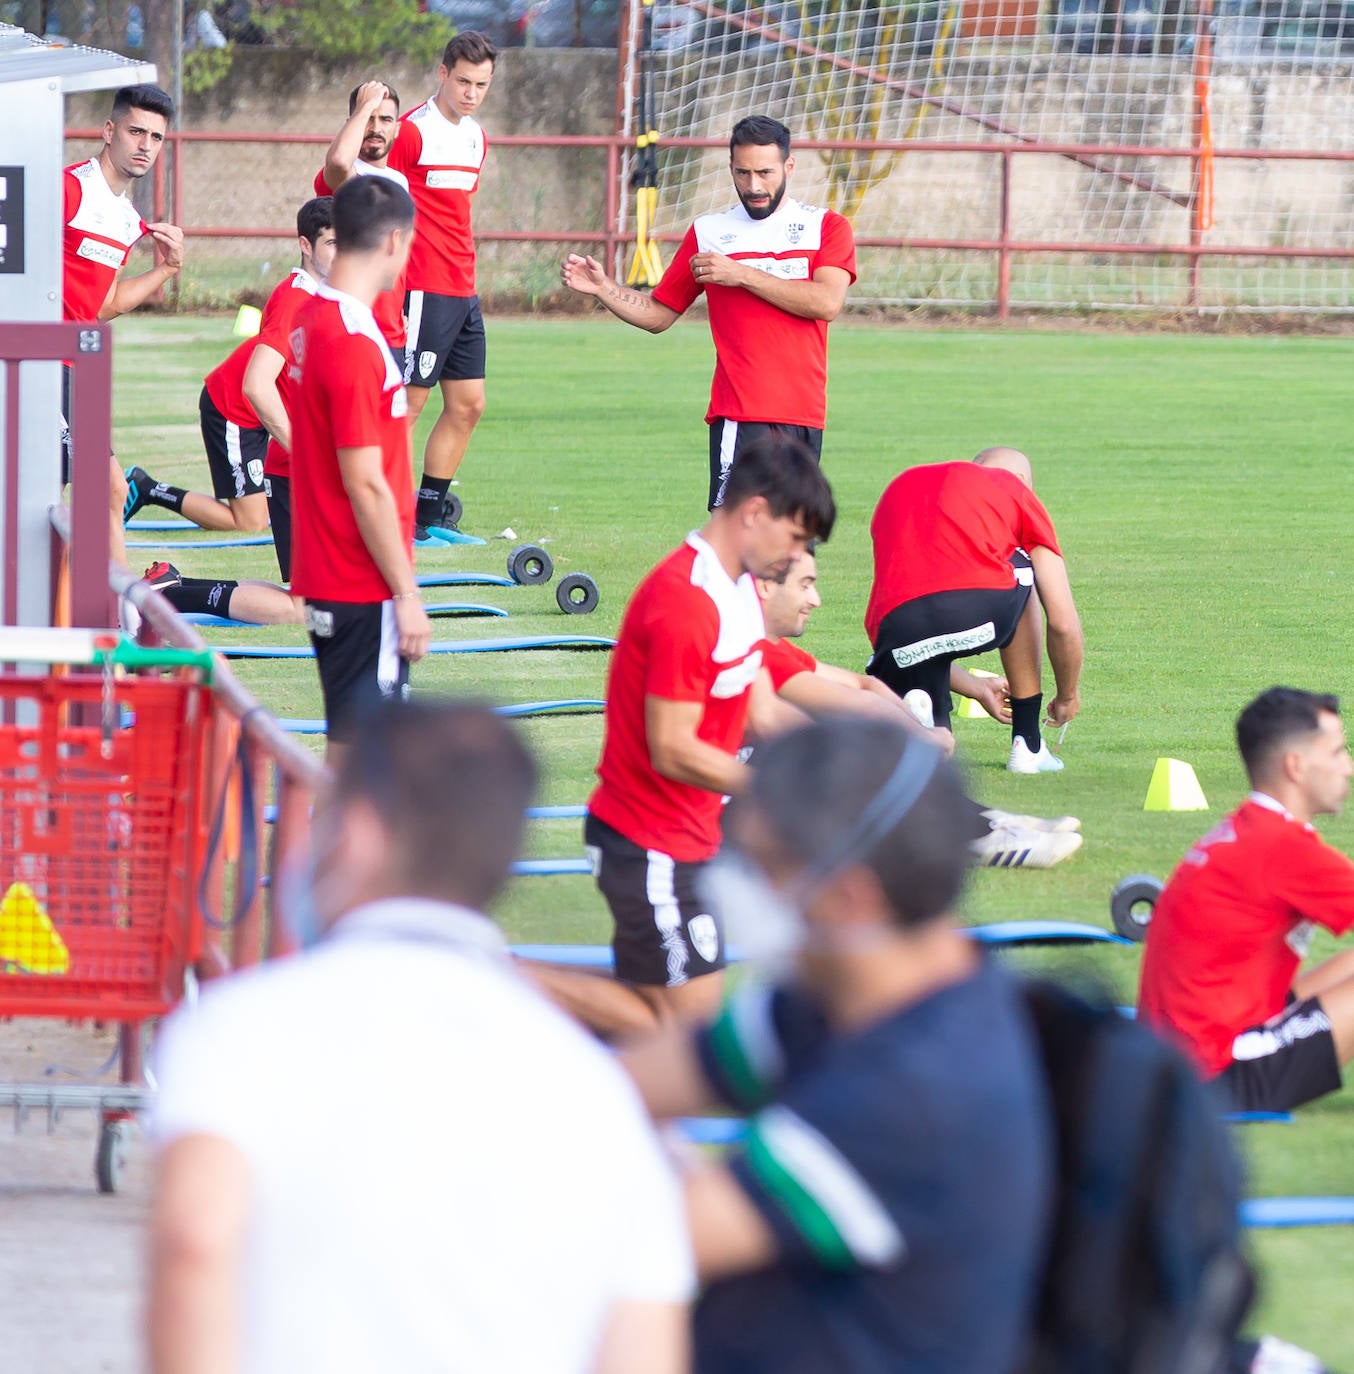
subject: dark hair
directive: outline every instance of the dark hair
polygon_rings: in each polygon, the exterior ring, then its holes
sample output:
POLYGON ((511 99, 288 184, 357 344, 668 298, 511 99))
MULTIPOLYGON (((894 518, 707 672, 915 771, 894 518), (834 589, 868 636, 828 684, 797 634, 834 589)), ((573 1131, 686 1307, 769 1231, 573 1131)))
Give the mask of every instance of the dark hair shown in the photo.
POLYGON ((334 227, 334 198, 329 196, 311 198, 298 209, 296 220, 296 229, 298 237, 305 238, 314 248, 321 233, 334 227))
POLYGON ((1339 698, 1332 694, 1319 694, 1295 688, 1276 686, 1267 690, 1245 707, 1236 721, 1237 745, 1249 778, 1254 783, 1266 776, 1277 755, 1298 736, 1309 735, 1320 729, 1320 712, 1339 714, 1339 698))
POLYGON ((135 108, 160 115, 170 124, 173 120, 175 111, 172 98, 166 91, 156 85, 147 83, 122 87, 115 94, 110 116, 115 121, 135 108))
POLYGON ((767 116, 749 116, 740 120, 733 128, 730 140, 730 157, 739 146, 778 146, 783 160, 789 157, 791 149, 791 134, 787 126, 767 116))
MULTIPOLYGON (((361 84, 351 92, 349 99, 349 116, 353 115, 356 111, 358 103, 358 97, 361 90, 361 84)), ((386 88, 387 94, 386 98, 391 100, 396 104, 397 113, 400 108, 400 98, 395 88, 387 82, 383 82, 386 88)))
POLYGON ((827 542, 835 522, 836 510, 831 490, 812 451, 798 439, 774 431, 750 442, 735 459, 729 471, 725 487, 723 506, 731 510, 757 495, 765 498, 774 517, 796 516, 801 518, 811 539, 818 542, 827 542))
POLYGON ((464 60, 476 66, 485 62, 496 63, 498 48, 484 34, 471 30, 466 30, 458 33, 447 43, 442 55, 442 65, 450 71, 458 60, 464 60))
POLYGON ((339 764, 332 797, 338 807, 360 800, 371 805, 386 826, 391 864, 405 892, 484 908, 502 887, 520 850, 528 807, 538 782, 535 762, 517 731, 485 703, 424 698, 411 702, 379 701, 359 711, 350 743, 339 764))
POLYGON ((970 844, 986 826, 963 788, 957 768, 938 753, 929 742, 890 721, 856 716, 832 716, 759 745, 747 799, 769 830, 782 854, 831 871, 860 864, 874 872, 899 927, 914 927, 952 911, 962 891, 970 862, 970 844), (892 781, 906 750, 910 764, 934 768, 916 800, 874 843, 852 848, 853 831, 873 802, 892 781))
POLYGON ((385 177, 361 176, 349 178, 334 195, 334 223, 338 249, 343 253, 364 252, 377 248, 392 229, 408 229, 414 222, 415 211, 412 199, 405 189, 385 177))

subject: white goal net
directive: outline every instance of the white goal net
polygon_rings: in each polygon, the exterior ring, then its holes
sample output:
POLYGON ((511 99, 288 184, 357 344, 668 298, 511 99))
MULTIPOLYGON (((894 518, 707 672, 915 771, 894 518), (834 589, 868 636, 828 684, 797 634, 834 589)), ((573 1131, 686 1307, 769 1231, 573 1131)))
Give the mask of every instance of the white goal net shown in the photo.
MULTIPOLYGON (((693 216, 732 201, 726 148, 671 147, 671 139, 727 139, 732 124, 746 113, 770 114, 789 125, 797 143, 902 143, 905 149, 800 148, 793 191, 801 200, 832 205, 851 218, 862 246, 855 300, 913 305, 1069 309, 1330 311, 1351 309, 1350 225, 1354 209, 1354 162, 1317 155, 1354 153, 1354 0, 794 0, 655 0, 648 72, 660 149, 657 233, 681 233, 693 216)), ((644 48, 644 5, 630 5, 625 100, 633 135, 644 48)))

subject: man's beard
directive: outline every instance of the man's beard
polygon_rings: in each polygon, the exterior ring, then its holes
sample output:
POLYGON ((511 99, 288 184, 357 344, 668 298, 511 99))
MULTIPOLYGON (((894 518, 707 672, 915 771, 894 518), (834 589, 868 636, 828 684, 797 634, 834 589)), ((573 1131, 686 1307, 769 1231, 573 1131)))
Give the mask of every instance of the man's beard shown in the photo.
POLYGON ((768 205, 764 207, 749 205, 748 197, 740 196, 740 200, 750 218, 757 220, 768 218, 778 209, 783 199, 788 182, 783 181, 780 187, 771 197, 768 205))

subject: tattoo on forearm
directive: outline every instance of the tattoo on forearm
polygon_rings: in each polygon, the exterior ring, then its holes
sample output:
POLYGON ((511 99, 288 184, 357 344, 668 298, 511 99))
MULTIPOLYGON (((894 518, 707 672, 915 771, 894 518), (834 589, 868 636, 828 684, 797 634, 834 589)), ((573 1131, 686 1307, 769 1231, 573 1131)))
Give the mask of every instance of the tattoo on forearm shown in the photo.
POLYGON ((628 291, 616 285, 610 285, 607 291, 608 296, 613 300, 624 305, 644 309, 648 307, 651 298, 641 293, 628 291))

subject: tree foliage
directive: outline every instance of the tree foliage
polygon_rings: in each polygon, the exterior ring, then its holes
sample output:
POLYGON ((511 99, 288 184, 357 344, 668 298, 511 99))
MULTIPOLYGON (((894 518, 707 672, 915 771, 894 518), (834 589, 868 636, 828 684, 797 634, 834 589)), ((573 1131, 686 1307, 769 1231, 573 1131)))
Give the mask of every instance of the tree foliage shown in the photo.
POLYGON ((297 0, 294 4, 261 10, 257 20, 272 42, 304 50, 325 61, 381 62, 396 54, 415 62, 432 64, 450 35, 447 20, 439 15, 419 12, 417 0, 384 0, 377 6, 366 0, 297 0))

